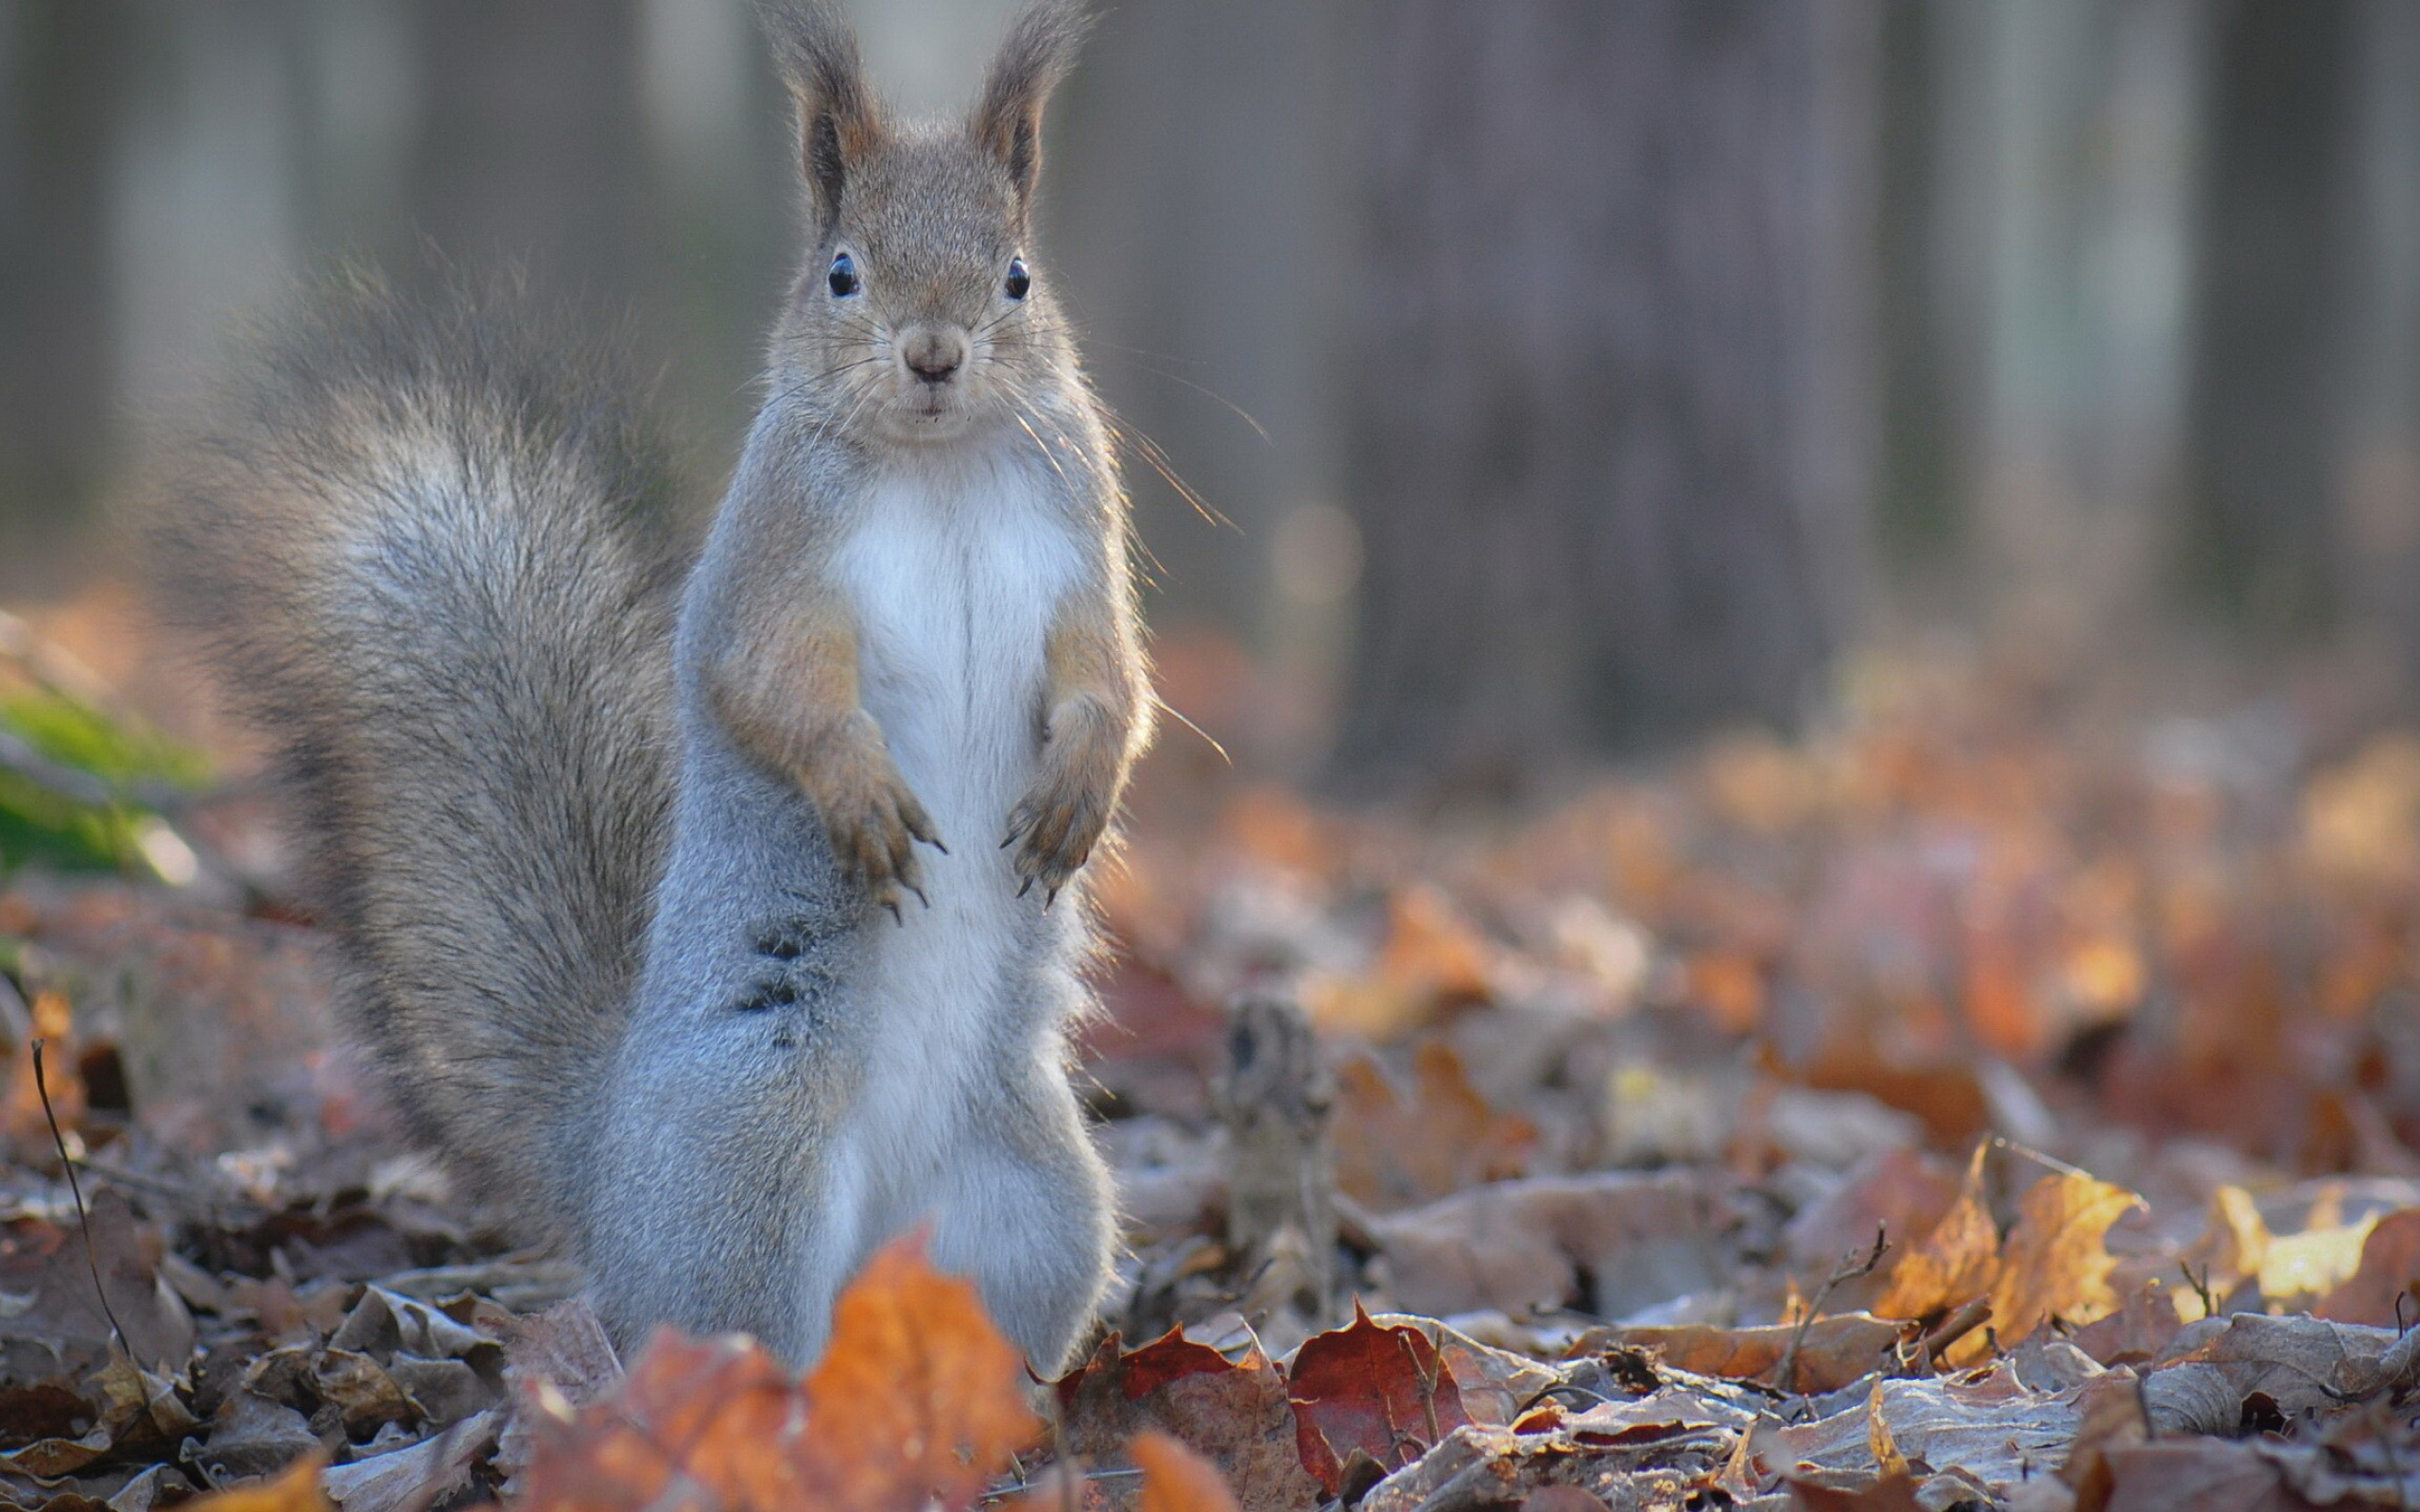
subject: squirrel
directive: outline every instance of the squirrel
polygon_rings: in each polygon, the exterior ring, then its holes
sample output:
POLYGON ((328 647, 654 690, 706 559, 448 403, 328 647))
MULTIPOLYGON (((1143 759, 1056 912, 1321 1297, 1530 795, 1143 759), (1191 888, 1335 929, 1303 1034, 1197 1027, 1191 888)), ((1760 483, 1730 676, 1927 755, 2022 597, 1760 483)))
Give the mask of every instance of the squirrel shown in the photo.
POLYGON ((670 474, 612 365, 490 293, 412 303, 361 274, 286 322, 244 373, 231 411, 181 453, 152 543, 173 615, 204 635, 240 704, 275 738, 345 982, 346 1016, 411 1127, 499 1208, 569 1242, 610 1332, 627 1347, 656 1324, 753 1333, 795 1366, 820 1355, 838 1291, 879 1244, 922 1225, 936 1264, 964 1276, 1037 1370, 1063 1366, 1091 1325, 1113 1270, 1114 1193, 1070 1080, 1067 1027, 1093 1004, 1082 975, 1098 933, 1081 889, 1151 724, 1126 503, 1106 426, 1029 238, 1044 102, 1069 66, 1085 17, 1069 0, 1039 0, 1015 19, 964 125, 895 122, 869 91, 855 38, 828 0, 759 0, 758 14, 796 108, 807 253, 769 338, 765 399, 694 565, 669 543, 670 474))

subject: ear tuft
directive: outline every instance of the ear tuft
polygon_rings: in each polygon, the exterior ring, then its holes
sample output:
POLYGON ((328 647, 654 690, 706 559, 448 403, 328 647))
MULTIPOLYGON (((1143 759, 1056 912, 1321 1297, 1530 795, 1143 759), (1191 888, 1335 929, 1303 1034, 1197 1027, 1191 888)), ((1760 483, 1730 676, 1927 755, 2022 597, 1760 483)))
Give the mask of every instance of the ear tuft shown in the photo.
POLYGON ((992 65, 970 127, 977 142, 1007 169, 1021 200, 1030 196, 1039 169, 1041 115, 1047 97, 1070 68, 1091 18, 1080 0, 1035 0, 1016 18, 992 65))
POLYGON ((773 53, 776 66, 797 108, 802 168, 820 220, 827 227, 837 215, 849 175, 881 141, 880 112, 867 85, 856 36, 831 0, 756 0, 756 10, 773 53))

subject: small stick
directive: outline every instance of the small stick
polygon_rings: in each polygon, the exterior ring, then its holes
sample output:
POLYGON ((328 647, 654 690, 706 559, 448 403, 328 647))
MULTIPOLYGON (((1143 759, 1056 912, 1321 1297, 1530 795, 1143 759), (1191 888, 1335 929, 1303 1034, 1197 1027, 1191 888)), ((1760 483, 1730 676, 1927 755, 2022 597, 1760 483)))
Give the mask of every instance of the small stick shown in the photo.
POLYGON ((1891 1246, 1887 1239, 1887 1225, 1879 1224, 1872 1249, 1861 1256, 1855 1251, 1843 1257, 1807 1302, 1806 1311, 1796 1325, 1789 1343, 1774 1368, 1775 1386, 1786 1391, 1794 1390, 1795 1370, 1804 1340, 1829 1295, 1841 1283, 1872 1274, 1891 1246))
POLYGON ((2218 1307, 2208 1286, 2208 1267, 2206 1263, 2198 1278, 2192 1271, 2187 1262, 2180 1260, 2179 1269, 2203 1304, 2204 1317, 2217 1316, 2218 1307))
POLYGON ((39 1097, 68 1179, 84 1243, 88 1265, 98 1304, 111 1328, 113 1339, 131 1360, 131 1348, 108 1298, 97 1265, 96 1251, 77 1171, 77 1162, 69 1153, 47 1090, 43 1062, 45 1040, 34 1038, 31 1041, 32 1069, 39 1097))

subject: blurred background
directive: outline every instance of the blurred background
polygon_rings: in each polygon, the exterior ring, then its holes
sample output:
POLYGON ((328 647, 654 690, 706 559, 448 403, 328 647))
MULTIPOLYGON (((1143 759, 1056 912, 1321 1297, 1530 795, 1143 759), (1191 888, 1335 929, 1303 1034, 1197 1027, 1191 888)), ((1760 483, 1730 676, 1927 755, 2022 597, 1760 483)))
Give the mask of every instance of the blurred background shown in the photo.
MULTIPOLYGON (((1927 635, 1981 646, 2048 684, 2155 666, 2160 692, 2320 675, 2364 707, 2394 707, 2420 677, 2420 4, 2376 0, 1118 0, 1047 123, 1044 264, 1077 315, 1100 387, 1205 507, 1132 458, 1169 696, 1249 763, 1352 788, 1515 796, 1571 758, 1634 752, 1742 722, 1789 727, 1823 707, 1863 645, 1927 635)), ((736 0, 0 0, 0 601, 40 616, 123 569, 101 521, 136 469, 147 422, 207 377, 232 333, 301 277, 353 256, 424 277, 432 246, 461 265, 520 264, 536 288, 628 323, 708 500, 752 408, 758 340, 797 252, 787 111, 736 0)), ((854 0, 873 72, 909 111, 959 110, 1010 11, 1010 0, 854 0)))

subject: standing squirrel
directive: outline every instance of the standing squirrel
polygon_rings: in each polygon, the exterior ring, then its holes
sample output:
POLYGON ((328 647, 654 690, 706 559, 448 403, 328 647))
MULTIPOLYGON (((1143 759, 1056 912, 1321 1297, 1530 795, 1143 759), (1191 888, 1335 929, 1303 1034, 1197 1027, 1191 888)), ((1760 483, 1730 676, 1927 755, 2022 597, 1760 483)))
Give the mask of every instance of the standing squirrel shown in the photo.
POLYGON ((1091 1001, 1079 974, 1096 940, 1080 885, 1150 728, 1125 498, 1103 421, 1028 240, 1044 99, 1068 66, 1082 18, 1074 4, 1042 0, 1015 20, 967 124, 896 124, 869 92, 854 37, 826 0, 761 0, 760 15, 797 108, 809 250, 770 338, 765 399, 699 560, 683 575, 660 527, 668 477, 603 369, 487 299, 416 308, 363 280, 296 321, 256 365, 230 420, 185 455, 154 545, 173 610, 210 636, 234 693, 279 742, 346 975, 352 1020, 411 1125, 487 1195, 570 1242, 611 1331, 627 1344, 655 1323, 753 1332, 797 1365, 821 1351, 836 1294, 874 1246, 925 1224, 936 1263, 965 1275, 1037 1369, 1063 1365, 1092 1320, 1111 1271, 1114 1194, 1068 1079, 1066 1026, 1091 1001))

